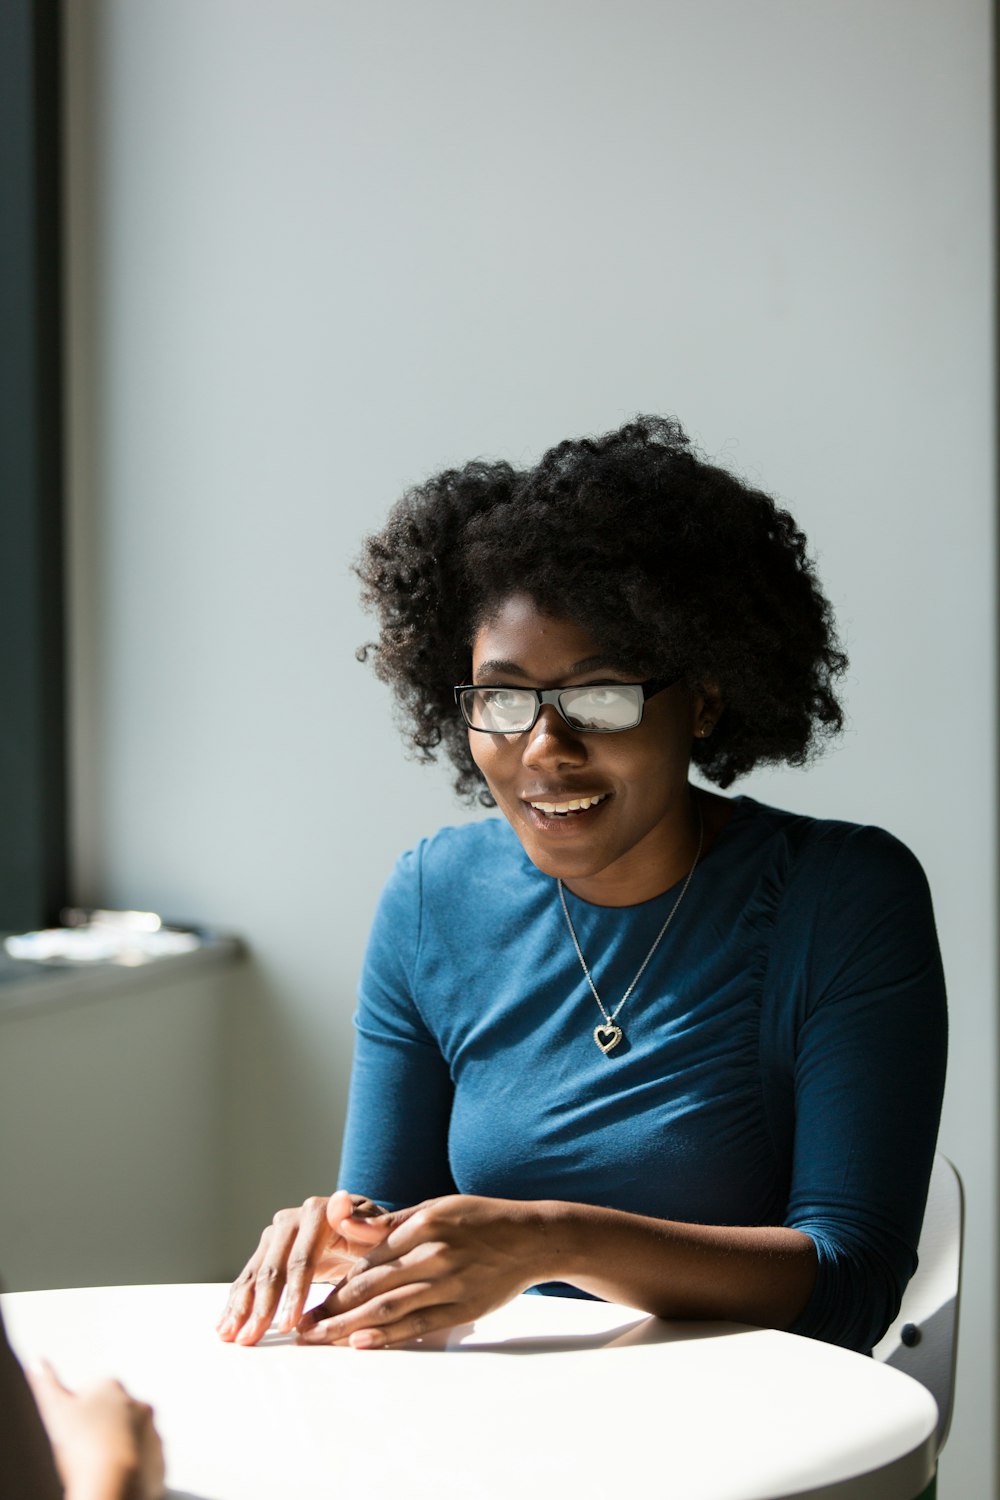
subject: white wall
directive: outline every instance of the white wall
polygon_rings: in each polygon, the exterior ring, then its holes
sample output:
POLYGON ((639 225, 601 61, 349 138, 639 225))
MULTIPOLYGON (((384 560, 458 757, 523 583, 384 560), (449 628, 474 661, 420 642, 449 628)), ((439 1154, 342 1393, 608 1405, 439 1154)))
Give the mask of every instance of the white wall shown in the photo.
POLYGON ((258 956, 228 1035, 231 1255, 245 1251, 271 1210, 331 1183, 338 1148, 354 983, 372 902, 395 853, 457 812, 445 776, 401 759, 384 692, 352 658, 367 633, 348 568, 360 541, 406 482, 475 454, 530 458, 561 436, 605 429, 637 410, 674 411, 705 449, 781 495, 809 532, 852 653, 848 735, 815 771, 757 778, 746 789, 787 805, 883 823, 913 844, 932 877, 952 995, 952 1073, 942 1139, 969 1186, 969 1242, 958 1410, 942 1472, 942 1499, 992 1495, 995 1380, 996 1053, 993 882, 992 439, 989 4, 977 0, 539 0, 346 3, 336 0, 72 0, 69 24, 71 482, 76 897, 151 907, 234 927, 258 956))

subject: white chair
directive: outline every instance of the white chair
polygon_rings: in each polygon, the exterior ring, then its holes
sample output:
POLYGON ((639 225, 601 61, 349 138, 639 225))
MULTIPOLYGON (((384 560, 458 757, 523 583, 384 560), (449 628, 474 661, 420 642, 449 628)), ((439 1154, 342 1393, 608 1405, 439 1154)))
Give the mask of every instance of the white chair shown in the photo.
POLYGON ((934 1160, 926 1209, 918 1247, 919 1265, 905 1292, 899 1314, 873 1352, 873 1356, 914 1377, 932 1393, 938 1407, 937 1449, 939 1453, 948 1435, 952 1410, 957 1342, 963 1224, 963 1190, 958 1171, 946 1157, 938 1153, 934 1160))

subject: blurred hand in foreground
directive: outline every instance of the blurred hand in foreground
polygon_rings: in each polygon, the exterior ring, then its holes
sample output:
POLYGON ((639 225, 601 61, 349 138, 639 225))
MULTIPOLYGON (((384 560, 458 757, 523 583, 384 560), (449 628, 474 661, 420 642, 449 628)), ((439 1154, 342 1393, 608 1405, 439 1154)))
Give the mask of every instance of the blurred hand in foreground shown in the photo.
POLYGON ((152 1407, 133 1398, 117 1380, 106 1380, 75 1392, 64 1386, 48 1363, 43 1362, 38 1370, 27 1375, 53 1448, 56 1464, 65 1487, 66 1500, 159 1500, 163 1493, 164 1463, 162 1444, 154 1426, 152 1407))

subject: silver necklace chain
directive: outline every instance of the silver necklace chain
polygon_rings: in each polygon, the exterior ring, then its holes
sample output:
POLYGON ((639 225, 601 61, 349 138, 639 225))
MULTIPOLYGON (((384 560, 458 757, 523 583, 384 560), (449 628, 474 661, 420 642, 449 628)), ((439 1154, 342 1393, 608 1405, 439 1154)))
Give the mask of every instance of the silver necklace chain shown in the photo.
POLYGON ((577 956, 592 993, 604 1019, 604 1024, 596 1027, 593 1034, 596 1045, 607 1056, 623 1039, 623 1031, 616 1023, 616 1019, 637 985, 683 901, 702 854, 704 835, 704 822, 699 801, 698 805, 699 823, 698 844, 694 860, 679 893, 640 967, 624 994, 611 1012, 607 1010, 599 994, 583 954, 568 908, 562 878, 557 881, 562 909, 577 956))

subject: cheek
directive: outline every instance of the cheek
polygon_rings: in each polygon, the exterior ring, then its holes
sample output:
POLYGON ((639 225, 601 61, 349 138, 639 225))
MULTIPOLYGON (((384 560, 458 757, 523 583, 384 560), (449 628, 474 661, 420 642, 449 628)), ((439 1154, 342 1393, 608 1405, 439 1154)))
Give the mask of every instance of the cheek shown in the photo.
POLYGON ((484 742, 475 746, 472 752, 477 765, 497 806, 509 819, 520 805, 517 793, 519 758, 509 745, 502 742, 498 747, 489 735, 469 736, 484 742))
POLYGON ((657 804, 670 796, 679 782, 686 782, 689 762, 689 752, 682 736, 672 736, 659 732, 651 735, 641 749, 641 753, 630 758, 630 764, 618 767, 623 780, 641 790, 645 797, 657 804))
POLYGON ((484 737, 467 729, 467 739, 471 756, 476 765, 484 775, 486 774, 483 753, 484 746, 482 742, 484 737))
POLYGON ((498 756, 490 736, 469 731, 468 738, 471 755, 480 772, 487 781, 492 786, 496 778, 498 767, 498 756))

